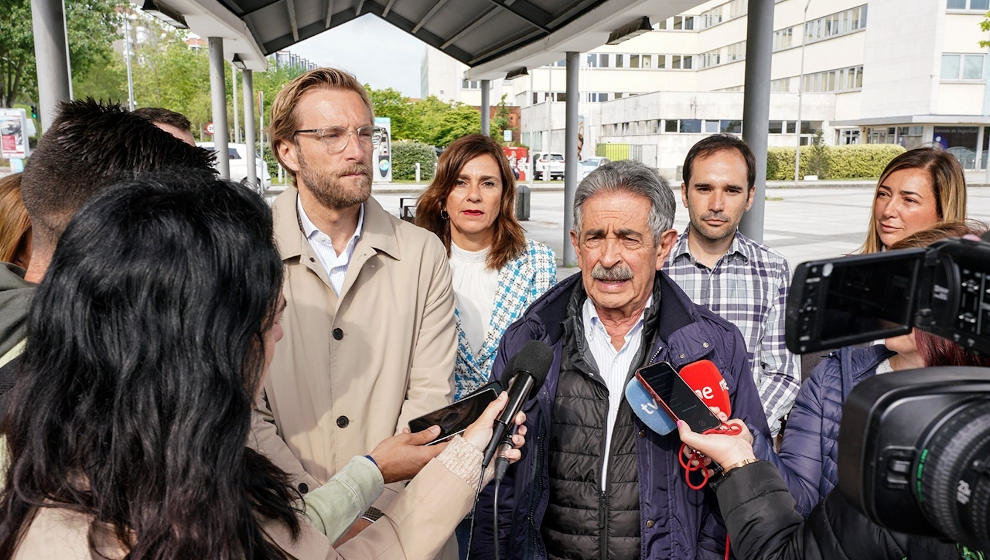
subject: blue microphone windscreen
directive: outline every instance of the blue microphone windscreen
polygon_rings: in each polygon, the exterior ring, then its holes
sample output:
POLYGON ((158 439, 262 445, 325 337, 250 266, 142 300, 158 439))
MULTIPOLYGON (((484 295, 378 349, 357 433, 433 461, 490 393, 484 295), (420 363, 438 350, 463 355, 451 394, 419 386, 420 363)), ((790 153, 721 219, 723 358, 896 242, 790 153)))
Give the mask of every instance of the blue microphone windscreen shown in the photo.
POLYGON ((652 396, 642 385, 637 378, 633 377, 627 384, 625 390, 625 397, 630 406, 639 419, 653 431, 661 435, 666 435, 676 430, 676 424, 661 406, 655 402, 652 396))

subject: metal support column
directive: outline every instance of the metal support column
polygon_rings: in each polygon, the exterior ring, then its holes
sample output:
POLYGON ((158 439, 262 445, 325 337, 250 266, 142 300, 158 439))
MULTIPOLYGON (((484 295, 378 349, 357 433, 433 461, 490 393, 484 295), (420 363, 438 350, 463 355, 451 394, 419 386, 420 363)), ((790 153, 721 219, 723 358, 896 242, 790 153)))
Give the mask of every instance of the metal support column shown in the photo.
POLYGON ((58 103, 71 99, 70 75, 64 18, 63 0, 31 0, 32 25, 37 74, 37 84, 39 95, 39 114, 42 132, 47 130, 56 117, 58 103))
POLYGON ((239 120, 238 97, 237 93, 238 89, 237 82, 238 77, 237 68, 231 64, 232 78, 232 103, 233 121, 234 143, 240 143, 239 120))
POLYGON ((481 133, 486 136, 490 136, 490 80, 484 79, 481 82, 481 133))
POLYGON ((577 186, 578 130, 579 84, 579 73, 580 65, 578 52, 568 51, 566 55, 565 133, 565 155, 564 192, 564 229, 563 254, 562 259, 564 267, 573 267, 577 266, 576 254, 570 240, 570 231, 573 226, 573 208, 577 186))
POLYGON ((743 137, 754 154, 756 165, 754 199, 751 209, 743 216, 740 229, 744 235, 759 242, 763 242, 764 213, 766 186, 767 137, 769 121, 770 77, 772 53, 774 0, 749 0, 748 4, 744 94, 743 137))
POLYGON ((225 98, 225 79, 224 74, 225 66, 223 56, 223 39, 219 37, 208 37, 210 82, 212 105, 212 115, 214 130, 213 141, 217 156, 217 164, 221 177, 225 179, 230 179, 229 164, 227 118, 225 98))
POLYGON ((244 127, 244 136, 247 177, 248 184, 253 186, 257 182, 260 194, 264 195, 265 191, 264 178, 257 177, 256 166, 256 149, 253 82, 253 72, 246 69, 242 71, 244 127))

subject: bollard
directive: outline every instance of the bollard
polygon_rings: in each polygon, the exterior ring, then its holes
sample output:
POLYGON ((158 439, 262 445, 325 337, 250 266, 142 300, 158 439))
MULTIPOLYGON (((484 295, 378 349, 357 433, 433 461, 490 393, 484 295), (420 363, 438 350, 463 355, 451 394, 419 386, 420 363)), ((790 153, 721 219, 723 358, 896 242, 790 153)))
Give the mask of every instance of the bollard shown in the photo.
POLYGON ((415 180, 417 183, 420 182, 421 178, 421 166, 419 162, 415 162, 415 180))
POLYGON ((528 221, 530 217, 531 201, 531 190, 529 186, 521 183, 516 186, 515 216, 518 221, 528 221))

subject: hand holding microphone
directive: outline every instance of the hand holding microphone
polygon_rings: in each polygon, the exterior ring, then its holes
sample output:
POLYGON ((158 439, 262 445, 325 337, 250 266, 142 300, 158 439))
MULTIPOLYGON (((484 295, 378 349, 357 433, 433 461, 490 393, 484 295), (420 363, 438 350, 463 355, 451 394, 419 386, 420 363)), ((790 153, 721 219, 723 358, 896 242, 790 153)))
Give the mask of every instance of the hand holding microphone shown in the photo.
MULTIPOLYGON (((491 439, 497 416, 503 412, 510 398, 506 392, 502 392, 495 401, 489 404, 480 417, 463 432, 462 437, 469 443, 478 449, 484 449, 491 439)), ((512 446, 501 455, 509 462, 518 461, 521 457, 520 449, 525 443, 526 427, 523 425, 526 417, 524 412, 518 412, 511 422, 517 427, 516 433, 511 436, 512 446)))

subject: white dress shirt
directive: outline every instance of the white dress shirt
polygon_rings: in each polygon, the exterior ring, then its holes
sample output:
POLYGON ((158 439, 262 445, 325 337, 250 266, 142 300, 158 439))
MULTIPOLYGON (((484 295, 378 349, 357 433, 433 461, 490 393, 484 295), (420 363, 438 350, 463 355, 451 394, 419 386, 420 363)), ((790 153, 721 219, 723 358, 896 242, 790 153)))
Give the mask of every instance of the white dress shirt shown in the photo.
POLYGON ((297 196, 297 211, 305 236, 320 262, 326 271, 332 287, 339 297, 348 266, 356 245, 361 236, 364 218, 364 203, 360 207, 358 223, 355 230, 343 251, 338 255, 334 247, 330 236, 318 229, 307 215, 301 204, 301 200, 297 196))
POLYGON ((609 398, 606 431, 606 437, 601 480, 602 491, 606 489, 607 474, 612 434, 616 419, 618 409, 624 397, 625 383, 634 359, 642 343, 643 320, 645 312, 652 304, 652 294, 647 302, 636 323, 624 337, 624 345, 617 351, 612 344, 610 336, 599 318, 596 308, 589 297, 585 301, 582 310, 582 315, 585 338, 602 378, 606 384, 609 398))

